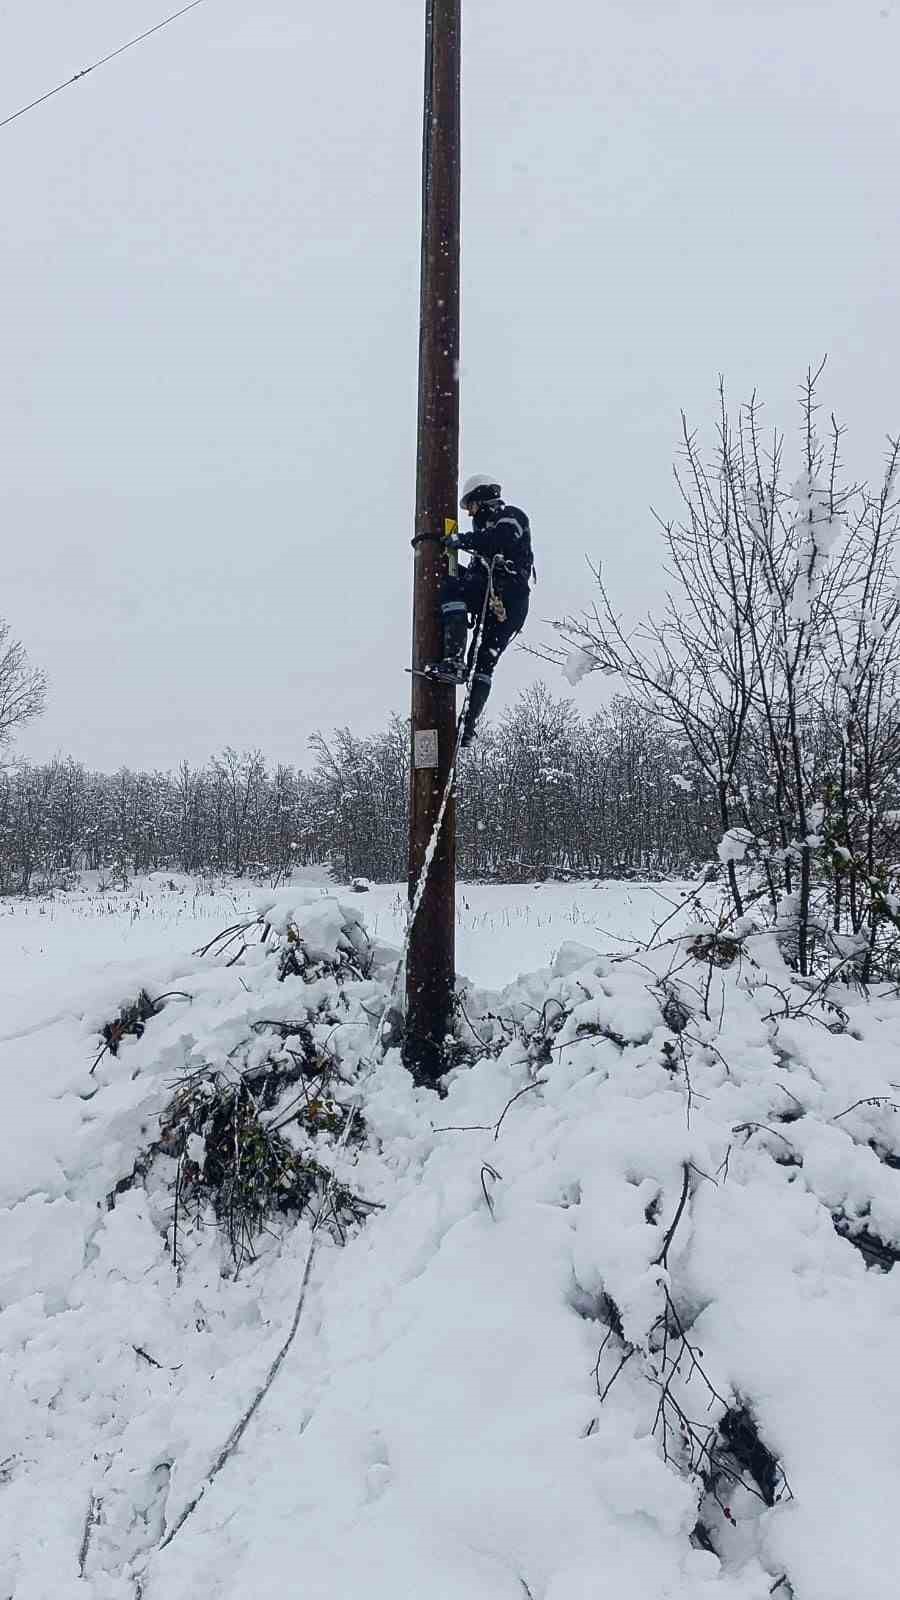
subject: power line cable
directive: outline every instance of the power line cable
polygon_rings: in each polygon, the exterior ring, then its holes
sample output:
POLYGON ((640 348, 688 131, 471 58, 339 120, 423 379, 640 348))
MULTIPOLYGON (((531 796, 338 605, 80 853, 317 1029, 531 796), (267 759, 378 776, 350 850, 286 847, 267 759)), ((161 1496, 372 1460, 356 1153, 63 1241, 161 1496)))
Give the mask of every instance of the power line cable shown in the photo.
POLYGON ((20 108, 0 121, 0 130, 12 122, 74 84, 95 70, 119 56, 202 4, 205 0, 190 0, 190 3, 165 18, 150 28, 76 73, 71 77, 20 108))

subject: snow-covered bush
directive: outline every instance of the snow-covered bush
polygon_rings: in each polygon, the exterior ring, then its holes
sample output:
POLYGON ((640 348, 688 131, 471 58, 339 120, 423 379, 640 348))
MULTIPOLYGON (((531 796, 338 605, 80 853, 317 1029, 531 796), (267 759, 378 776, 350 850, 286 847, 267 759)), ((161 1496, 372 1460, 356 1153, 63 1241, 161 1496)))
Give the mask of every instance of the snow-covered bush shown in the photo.
POLYGON ((0 1139, 0 1597, 205 1600, 281 1594, 296 1581, 314 1599, 438 1593, 450 1600, 568 1600, 610 1591, 629 1600, 849 1600, 893 1600, 900 1549, 888 1509, 897 1495, 896 1261, 900 1258, 900 1114, 892 1081, 900 1003, 890 986, 835 1002, 784 960, 777 933, 697 906, 643 947, 606 955, 577 944, 499 993, 461 986, 456 1057, 441 1098, 415 1085, 396 1051, 375 1048, 396 959, 365 938, 355 909, 289 892, 228 933, 226 947, 103 984, 80 1019, 71 1007, 0 1041, 11 1102, 0 1139), (90 1070, 102 1018, 125 1016, 138 991, 155 1003, 90 1070), (297 945, 302 973, 281 971, 281 952, 297 945))
POLYGON ((277 949, 279 977, 299 976, 311 981, 329 974, 342 980, 369 976, 378 954, 358 909, 316 888, 303 885, 262 891, 256 896, 256 916, 232 925, 215 936, 199 953, 221 955, 231 951, 230 961, 235 962, 254 944, 262 950, 277 949))
POLYGON ((342 1238, 347 1227, 365 1220, 371 1207, 322 1164, 334 1142, 359 1144, 365 1135, 364 1120, 346 1104, 338 1098, 340 1082, 334 1061, 316 1046, 308 1023, 258 1024, 241 1049, 230 1051, 227 1065, 190 1066, 160 1118, 160 1137, 153 1154, 176 1161, 172 1254, 177 1265, 180 1223, 182 1240, 189 1229, 203 1226, 209 1212, 224 1230, 235 1271, 254 1255, 259 1236, 285 1218, 313 1217, 327 1205, 329 1222, 342 1238), (277 1048, 270 1042, 274 1031, 280 1037, 277 1048))
MULTIPOLYGON (((367 983, 378 954, 357 912, 320 890, 296 888, 260 893, 257 917, 223 930, 201 953, 213 960, 262 962, 281 986, 300 978, 302 999, 295 1016, 251 1017, 231 1028, 227 1052, 215 1040, 207 1052, 197 1043, 176 1076, 174 1090, 158 1116, 159 1133, 137 1154, 133 1168, 109 1193, 110 1207, 137 1182, 172 1194, 171 1253, 176 1266, 191 1236, 213 1219, 223 1230, 234 1271, 254 1255, 260 1236, 284 1218, 315 1217, 327 1206, 327 1221, 342 1238, 348 1225, 364 1221, 371 1207, 334 1175, 327 1158, 334 1145, 358 1145, 365 1136, 364 1120, 342 1097, 341 1060, 327 1042, 347 1027, 347 986, 367 983)), ((106 1054, 117 1056, 124 1040, 142 1038, 148 1024, 170 999, 191 1000, 184 990, 153 997, 143 990, 101 1029, 104 1043, 91 1068, 93 1074, 106 1054)))

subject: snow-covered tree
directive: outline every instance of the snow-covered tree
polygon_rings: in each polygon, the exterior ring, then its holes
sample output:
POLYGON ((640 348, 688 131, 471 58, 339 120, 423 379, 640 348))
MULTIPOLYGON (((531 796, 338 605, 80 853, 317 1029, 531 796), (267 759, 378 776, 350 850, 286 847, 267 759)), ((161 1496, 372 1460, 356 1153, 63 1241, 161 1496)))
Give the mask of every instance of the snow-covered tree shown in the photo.
POLYGON ((0 754, 9 743, 18 729, 39 715, 45 709, 47 682, 43 672, 29 663, 27 653, 21 642, 13 637, 8 623, 0 617, 0 754))
POLYGON ((900 596, 896 568, 900 507, 896 486, 900 442, 890 439, 884 472, 877 488, 841 484, 841 432, 833 417, 821 426, 817 390, 821 368, 803 382, 800 467, 789 474, 784 436, 764 434, 761 405, 755 395, 732 422, 722 388, 716 442, 708 457, 683 417, 681 458, 674 471, 682 507, 679 518, 660 521, 672 583, 663 612, 631 630, 622 620, 598 571, 599 601, 590 611, 557 624, 563 644, 545 653, 563 664, 571 681, 596 668, 617 675, 637 707, 677 737, 697 775, 714 798, 720 831, 719 853, 736 915, 745 913, 748 860, 760 869, 750 894, 764 894, 801 975, 809 973, 819 955, 849 961, 859 956, 868 971, 880 934, 897 927, 897 870, 892 863, 900 816, 896 774, 900 744, 900 596))

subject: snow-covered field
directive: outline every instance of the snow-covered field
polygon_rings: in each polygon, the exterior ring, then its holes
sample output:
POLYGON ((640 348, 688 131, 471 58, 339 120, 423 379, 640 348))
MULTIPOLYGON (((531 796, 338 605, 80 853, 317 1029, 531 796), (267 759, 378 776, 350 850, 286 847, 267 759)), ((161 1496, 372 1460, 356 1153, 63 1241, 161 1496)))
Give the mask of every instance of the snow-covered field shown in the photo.
MULTIPOLYGON (((679 903, 679 888, 616 884, 459 889, 459 967, 469 975, 470 1057, 450 1074, 445 1099, 415 1087, 392 1051, 380 1062, 372 1045, 392 966, 380 943, 366 976, 278 979, 278 952, 191 953, 255 904, 244 885, 205 891, 157 877, 118 894, 88 891, 45 902, 0 904, 0 1090, 0 1600, 244 1600, 357 1600, 598 1600, 894 1600, 900 1568, 900 1366, 900 1125, 900 1000, 843 993, 841 1013, 795 985, 770 936, 749 934, 705 960, 673 920, 652 948, 628 949, 679 903), (357 1148, 323 1132, 322 1161, 378 1208, 341 1249, 323 1226, 297 1334, 267 1396, 221 1470, 214 1464, 291 1330, 310 1242, 309 1221, 273 1227, 237 1274, 212 1215, 182 1214, 173 1266, 175 1161, 166 1150, 143 1163, 175 1085, 200 1071, 239 1078, 280 1048, 276 1025, 301 1028, 335 1061, 338 1101, 358 1100, 365 1138, 357 1148), (95 1068, 100 1027, 140 990, 181 993, 95 1068)), ((396 888, 333 900, 325 887, 283 891, 271 915, 317 961, 359 942, 358 915, 381 941, 397 942, 403 902, 396 888)))
MULTIPOLYGON (((51 1002, 54 988, 74 982, 73 995, 77 1001, 85 977, 102 971, 108 961, 166 960, 204 944, 221 928, 252 908, 257 890, 239 879, 211 886, 178 874, 158 873, 135 881, 127 890, 98 889, 95 879, 81 890, 46 900, 0 900, 0 967, 5 1016, 41 991, 51 1002)), ((608 945, 646 937, 679 898, 685 886, 592 882, 500 886, 460 883, 457 902, 457 964, 460 971, 484 985, 499 986, 547 962, 554 949, 568 939, 608 945)), ((377 884, 359 898, 359 907, 373 933, 387 942, 401 943, 405 905, 405 887, 377 884)), ((309 869, 302 881, 327 883, 327 873, 309 869)), ((10 1031, 0 1021, 0 1034, 10 1031)))

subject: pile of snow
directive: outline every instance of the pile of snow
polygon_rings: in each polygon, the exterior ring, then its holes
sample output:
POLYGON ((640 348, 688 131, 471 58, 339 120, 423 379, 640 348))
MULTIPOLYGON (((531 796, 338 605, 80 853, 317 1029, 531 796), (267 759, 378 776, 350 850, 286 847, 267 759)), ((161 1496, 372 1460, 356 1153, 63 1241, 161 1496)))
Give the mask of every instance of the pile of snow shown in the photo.
POLYGON ((344 958, 357 962, 367 969, 376 952, 368 934, 363 917, 356 907, 311 887, 291 886, 280 890, 262 890, 256 897, 256 909, 260 919, 276 933, 301 946, 311 962, 333 964, 344 958))
POLYGON ((717 847, 718 859, 724 864, 731 862, 739 863, 744 861, 748 851, 756 842, 755 837, 750 830, 740 827, 731 827, 724 833, 717 847))
MULTIPOLYGON (((623 957, 567 945, 549 967, 496 994, 465 990, 466 1028, 443 1100, 414 1086, 395 1051, 373 1066, 372 1036, 392 970, 385 952, 366 976, 278 977, 279 960, 254 946, 232 967, 211 956, 140 973, 147 993, 180 987, 191 999, 171 1002, 91 1074, 99 1023, 130 998, 111 982, 104 1000, 0 1047, 4 1102, 0 1183, 0 1597, 21 1600, 218 1600, 427 1595, 437 1600, 765 1600, 894 1600, 900 1549, 892 1507, 900 1490, 898 1334, 900 1313, 900 1129, 891 1077, 900 1031, 900 999, 841 994, 841 1010, 796 985, 770 936, 751 934, 726 946, 685 937, 623 957), (178 1275, 171 1262, 172 1195, 134 1171, 176 1083, 199 1060, 229 1062, 257 1023, 304 1023, 361 1099, 368 1140, 356 1154, 330 1148, 337 1172, 381 1208, 342 1248, 322 1234, 302 1321, 277 1381, 227 1466, 209 1483, 209 1471, 291 1327, 310 1235, 307 1221, 262 1237, 257 1257, 234 1276, 216 1230, 194 1229, 178 1275), (206 1482, 210 1487, 169 1544, 165 1539, 206 1482)), ((358 911, 327 895, 308 902, 295 891, 257 908, 286 941, 292 927, 325 961, 364 937, 358 911)))

